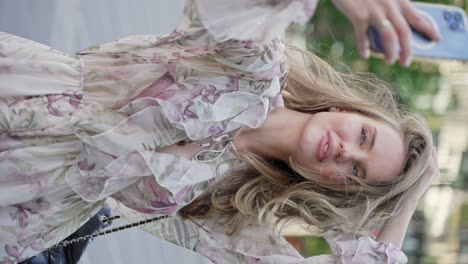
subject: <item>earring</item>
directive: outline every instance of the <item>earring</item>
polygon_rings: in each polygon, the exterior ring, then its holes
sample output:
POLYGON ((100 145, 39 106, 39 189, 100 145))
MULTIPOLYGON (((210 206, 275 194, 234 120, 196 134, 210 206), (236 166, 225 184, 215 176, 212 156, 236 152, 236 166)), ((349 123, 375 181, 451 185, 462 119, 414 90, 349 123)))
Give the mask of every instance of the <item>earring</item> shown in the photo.
POLYGON ((330 107, 329 110, 329 112, 336 112, 337 110, 337 108, 335 107, 330 107))

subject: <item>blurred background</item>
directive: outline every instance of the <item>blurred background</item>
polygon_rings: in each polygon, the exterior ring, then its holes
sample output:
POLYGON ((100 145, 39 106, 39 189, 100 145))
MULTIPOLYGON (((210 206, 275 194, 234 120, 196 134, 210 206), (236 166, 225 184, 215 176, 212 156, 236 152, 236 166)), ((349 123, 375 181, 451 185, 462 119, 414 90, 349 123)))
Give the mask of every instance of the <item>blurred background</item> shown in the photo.
MULTIPOLYGON (((407 105, 421 112, 430 123, 438 153, 441 176, 426 193, 414 216, 403 245, 403 250, 407 255, 410 263, 422 263, 459 264, 468 263, 468 64, 455 61, 445 61, 416 59, 409 68, 403 68, 396 64, 391 66, 384 64, 382 58, 360 59, 354 40, 353 28, 346 18, 338 12, 330 1, 320 1, 317 11, 311 21, 305 26, 293 25, 288 33, 288 40, 296 45, 309 49, 326 60, 337 68, 349 68, 354 71, 375 73, 399 87, 401 100, 407 105)), ((299 228, 291 228, 286 233, 288 240, 306 256, 329 252, 328 244, 322 239, 309 236, 299 228)), ((468 0, 440 0, 438 1, 421 1, 454 5, 468 11, 468 0)))
MULTIPOLYGON (((386 65, 380 58, 360 59, 355 44, 352 27, 345 17, 335 10, 330 1, 321 0, 314 18, 305 25, 292 25, 287 33, 287 41, 314 52, 338 68, 346 67, 354 71, 370 71, 400 87, 400 95, 403 102, 409 106, 417 109, 426 116, 431 126, 438 151, 441 176, 427 192, 415 215, 402 248, 409 257, 409 263, 436 263, 447 264, 468 263, 468 81, 468 64, 454 61, 417 60, 408 68, 386 65)), ((39 1, 21 0, 0 0, 0 30, 8 32, 40 42, 70 54, 95 44, 109 42, 128 35, 141 34, 166 34, 171 32, 181 17, 184 1, 142 0, 43 0, 39 1)), ((135 228, 95 239, 79 263, 154 263, 211 263, 204 258, 187 250, 172 245, 135 228)), ((329 247, 323 239, 310 236, 298 226, 287 229, 284 236, 305 256, 329 253, 329 247)), ((447 0, 443 1, 424 1, 456 5, 468 11, 468 0, 447 0)), ((113 227, 126 222, 114 222, 113 227)))

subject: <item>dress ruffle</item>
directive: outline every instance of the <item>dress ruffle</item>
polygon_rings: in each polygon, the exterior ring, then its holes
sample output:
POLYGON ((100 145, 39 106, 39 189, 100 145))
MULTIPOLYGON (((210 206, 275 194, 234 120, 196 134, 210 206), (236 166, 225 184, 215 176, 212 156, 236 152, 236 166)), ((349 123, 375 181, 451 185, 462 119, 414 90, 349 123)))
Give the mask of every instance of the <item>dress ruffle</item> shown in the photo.
POLYGON ((2 97, 15 96, 28 96, 50 94, 72 94, 81 90, 82 78, 82 66, 80 61, 66 55, 59 51, 42 44, 0 31, 0 89, 2 97), (43 78, 44 75, 55 77, 43 78))
MULTIPOLYGON (((154 176, 156 181, 168 191, 164 196, 174 201, 180 194, 181 189, 175 184, 181 176, 186 188, 192 189, 194 185, 204 182, 214 177, 213 164, 204 165, 175 156, 155 152, 153 151, 187 138, 198 140, 236 129, 243 125, 258 127, 271 109, 282 105, 279 80, 277 76, 262 93, 258 94, 241 91, 233 91, 217 96, 213 96, 214 100, 206 100, 206 91, 193 86, 188 100, 180 102, 168 99, 146 97, 135 99, 117 111, 110 111, 96 103, 90 104, 71 118, 70 122, 75 129, 74 133, 85 146, 67 174, 67 180, 70 185, 85 201, 92 202, 103 199, 139 181, 145 177, 154 176), (163 180, 170 177, 171 181, 163 180), (170 171, 170 176, 166 175, 170 171)), ((212 92, 221 94, 222 90, 218 91, 215 86, 211 86, 212 92)), ((190 199, 177 206, 184 206, 190 199)))
POLYGON ((291 22, 304 23, 310 18, 316 7, 317 1, 313 0, 265 0, 261 1, 241 0, 234 1, 228 0, 198 0, 196 2, 201 19, 202 24, 213 36, 215 40, 220 42, 231 39, 242 40, 251 40, 257 43, 266 43, 275 37, 283 35, 287 27, 291 22))
MULTIPOLYGON (((156 99, 164 110, 165 115, 172 124, 185 131, 188 137, 193 140, 198 140, 222 133, 231 131, 245 125, 256 129, 265 119, 268 112, 275 108, 282 106, 282 97, 280 93, 281 89, 278 77, 274 77, 267 88, 260 94, 240 90, 222 94, 214 103, 203 101, 203 95, 190 101, 178 105, 170 101, 156 99), (190 114, 181 114, 187 105, 192 106, 190 109, 190 114), (273 100, 274 104, 269 103, 273 100)), ((214 86, 212 86, 213 93, 219 93, 214 86)))
POLYGON ((95 118, 99 118, 101 107, 97 104, 92 105, 74 117, 73 121, 76 129, 75 134, 84 145, 82 151, 71 168, 67 173, 66 177, 69 184, 84 200, 91 202, 103 199, 137 182, 146 177, 154 176, 157 183, 173 194, 173 198, 182 202, 182 198, 176 198, 180 191, 191 184, 199 183, 212 178, 214 174, 210 165, 196 163, 180 156, 154 152, 159 148, 172 144, 186 138, 184 131, 175 128, 164 115, 162 109, 153 98, 142 98, 129 104, 122 110, 128 117, 115 120, 117 124, 102 132, 92 135, 79 127, 83 124, 86 129, 96 131, 100 128, 90 126, 94 124, 99 124, 95 118), (79 120, 86 120, 86 123, 80 124, 79 120))
POLYGON ((388 264, 407 263, 408 260, 405 254, 391 243, 378 242, 371 235, 361 236, 356 239, 351 236, 346 236, 335 230, 333 230, 328 232, 325 236, 330 245, 330 246, 336 257, 340 259, 342 264, 363 263, 384 263, 388 264))

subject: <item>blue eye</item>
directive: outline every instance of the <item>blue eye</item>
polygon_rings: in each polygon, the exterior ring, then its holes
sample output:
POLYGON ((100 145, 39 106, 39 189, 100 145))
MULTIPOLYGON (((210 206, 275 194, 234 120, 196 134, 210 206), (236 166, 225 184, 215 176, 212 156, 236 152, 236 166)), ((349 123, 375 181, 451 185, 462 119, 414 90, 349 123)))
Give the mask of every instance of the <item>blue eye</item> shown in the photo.
POLYGON ((363 130, 362 128, 361 132, 360 141, 360 145, 364 144, 367 138, 367 133, 364 128, 363 130))
POLYGON ((351 172, 352 176, 353 176, 357 177, 358 175, 358 169, 356 165, 354 165, 352 170, 352 174, 351 172))

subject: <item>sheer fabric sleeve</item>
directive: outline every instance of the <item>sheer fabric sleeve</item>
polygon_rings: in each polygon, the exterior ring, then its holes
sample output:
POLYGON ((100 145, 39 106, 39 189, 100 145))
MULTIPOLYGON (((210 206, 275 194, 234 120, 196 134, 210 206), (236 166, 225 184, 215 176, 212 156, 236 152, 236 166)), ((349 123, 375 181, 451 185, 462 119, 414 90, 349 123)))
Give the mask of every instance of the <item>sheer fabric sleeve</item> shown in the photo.
MULTIPOLYGON (((253 263, 286 264, 291 263, 316 264, 385 263, 391 264, 406 263, 407 259, 404 253, 390 244, 376 242, 371 236, 363 236, 355 240, 334 231, 327 232, 325 236, 330 245, 334 255, 322 255, 305 258, 297 252, 295 248, 282 237, 275 234, 267 227, 253 226, 245 228, 235 235, 227 235, 227 231, 223 226, 215 225, 213 220, 199 220, 193 221, 175 216, 142 226, 142 229, 167 241, 199 253, 215 263, 253 263)), ((150 217, 134 211, 120 204, 115 210, 126 219, 133 222, 150 217)))
MULTIPOLYGON (((203 221, 193 221, 176 216, 175 216, 141 226, 141 229, 167 241, 198 253, 204 256, 214 263, 248 263, 295 264, 299 263, 318 264, 329 264, 336 263, 334 257, 330 255, 317 256, 309 259, 304 259, 286 240, 274 238, 269 230, 257 226, 243 229, 239 234, 231 236, 227 235, 223 227, 215 226, 213 220, 203 221)), ((112 200, 107 201, 114 209, 114 211, 130 222, 135 222, 152 217, 128 208, 112 200)))
POLYGON ((183 19, 176 31, 198 31, 202 28, 206 29, 210 34, 215 42, 221 42, 229 40, 252 41, 262 44, 268 42, 274 38, 283 36, 284 32, 289 24, 293 22, 300 23, 304 23, 313 15, 317 2, 316 0, 238 0, 234 1, 230 0, 187 0, 183 19))
POLYGON ((347 264, 354 263, 377 263, 400 264, 407 263, 408 260, 406 256, 401 250, 390 243, 380 242, 376 241, 374 237, 370 235, 360 236, 356 238, 349 236, 347 236, 335 230, 327 232, 324 236, 330 245, 332 252, 340 262, 339 263, 347 264))
POLYGON ((239 71, 235 75, 239 77, 253 81, 269 81, 275 76, 282 75, 285 70, 283 64, 285 59, 284 52, 285 47, 282 38, 288 25, 293 22, 304 23, 313 13, 317 0, 241 0, 237 1, 223 0, 187 0, 182 20, 174 32, 166 38, 160 40, 161 44, 177 45, 183 50, 185 55, 206 59, 218 63, 214 68, 206 65, 195 64, 190 66, 196 69, 213 73, 234 74, 225 70, 225 66, 239 71))

